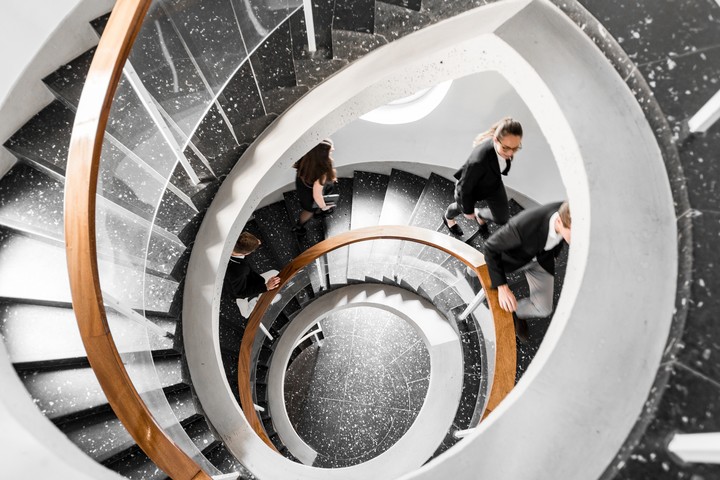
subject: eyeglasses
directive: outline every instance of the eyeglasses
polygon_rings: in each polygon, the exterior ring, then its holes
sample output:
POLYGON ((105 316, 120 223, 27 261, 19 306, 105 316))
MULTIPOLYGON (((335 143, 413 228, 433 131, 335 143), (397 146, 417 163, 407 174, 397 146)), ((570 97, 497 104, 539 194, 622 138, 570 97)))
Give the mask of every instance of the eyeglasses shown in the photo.
POLYGON ((496 141, 499 145, 504 151, 512 152, 514 153, 522 149, 522 144, 520 144, 516 147, 515 148, 504 145, 500 140, 496 139, 496 141))

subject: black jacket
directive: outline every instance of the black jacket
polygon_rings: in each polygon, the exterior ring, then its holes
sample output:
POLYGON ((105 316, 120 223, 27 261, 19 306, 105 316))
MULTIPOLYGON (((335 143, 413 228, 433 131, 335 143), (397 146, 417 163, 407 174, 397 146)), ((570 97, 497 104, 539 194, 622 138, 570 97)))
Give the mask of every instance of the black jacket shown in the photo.
POLYGON ((510 169, 511 162, 508 162, 505 170, 501 173, 498 161, 498 157, 493 144, 492 138, 488 138, 475 147, 466 162, 454 175, 458 182, 456 188, 456 194, 464 214, 473 214, 475 202, 494 196, 499 190, 504 189, 502 175, 507 175, 510 169))
POLYGON ((232 258, 228 265, 223 288, 226 293, 236 298, 252 298, 267 291, 265 279, 259 274, 253 270, 245 258, 232 258))
POLYGON ((485 260, 488 266, 493 289, 507 283, 506 274, 522 267, 529 263, 536 256, 538 262, 545 270, 554 275, 555 261, 564 243, 564 239, 555 247, 548 251, 544 250, 548 235, 550 219, 563 203, 557 202, 526 210, 508 220, 510 221, 489 237, 485 244, 485 260))

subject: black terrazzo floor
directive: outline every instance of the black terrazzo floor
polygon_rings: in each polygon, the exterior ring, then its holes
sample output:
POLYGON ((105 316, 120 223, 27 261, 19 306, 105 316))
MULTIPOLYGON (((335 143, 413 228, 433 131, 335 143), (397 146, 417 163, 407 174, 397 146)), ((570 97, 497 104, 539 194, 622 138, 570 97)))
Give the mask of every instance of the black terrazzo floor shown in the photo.
POLYGON ((319 453, 314 466, 328 468, 355 465, 375 457, 389 448, 406 432, 417 415, 427 392, 430 371, 429 354, 423 341, 412 326, 389 312, 362 306, 338 312, 321 322, 325 337, 321 348, 309 347, 290 365, 286 376, 285 393, 289 417, 300 437, 319 453))

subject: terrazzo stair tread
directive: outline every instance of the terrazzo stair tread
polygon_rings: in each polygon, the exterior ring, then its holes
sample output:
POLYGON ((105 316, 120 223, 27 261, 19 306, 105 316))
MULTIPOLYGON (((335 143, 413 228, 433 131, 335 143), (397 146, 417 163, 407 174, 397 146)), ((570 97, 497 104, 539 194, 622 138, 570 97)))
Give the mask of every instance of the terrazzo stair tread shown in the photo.
POLYGON ((349 60, 341 59, 311 58, 296 58, 294 61, 297 81, 298 85, 306 86, 311 88, 316 86, 349 64, 349 60))
MULTIPOLYGON (((354 178, 339 178, 336 187, 336 191, 340 196, 333 214, 324 219, 325 223, 326 239, 350 230, 352 211, 353 187, 354 178)), ((346 247, 330 252, 326 256, 328 262, 329 276, 330 287, 346 284, 347 280, 347 271, 349 248, 346 247)))
MULTIPOLYGON (((383 225, 408 225, 427 183, 429 179, 400 170, 392 169, 378 224, 383 225)), ((380 240, 373 242, 371 258, 384 257, 393 258, 398 256, 405 242, 380 240)))
MULTIPOLYGON (((201 111, 213 100, 213 93, 207 89, 202 76, 185 48, 186 39, 180 39, 177 30, 166 13, 162 8, 151 8, 144 22, 144 27, 140 29, 129 54, 128 61, 138 76, 144 88, 171 117, 179 120, 188 116, 195 120, 198 115, 187 115, 191 111, 201 111)), ((187 133, 191 132, 190 125, 183 125, 183 130, 187 133)), ((192 43, 194 39, 187 43, 192 43)))
MULTIPOLYGON (((89 417, 85 417, 62 425, 61 429, 72 442, 97 462, 110 462, 125 455, 127 450, 135 446, 135 442, 113 412, 105 412, 89 417)), ((171 394, 168 400, 179 421, 183 421, 196 414, 188 389, 186 394, 171 394)))
POLYGON ((256 478, 250 474, 250 473, 225 447, 223 443, 218 442, 203 450, 204 456, 219 470, 226 473, 234 472, 238 473, 237 480, 246 480, 256 478))
POLYGON ((165 480, 169 478, 140 448, 134 448, 127 455, 122 458, 118 459, 113 463, 105 464, 106 467, 122 476, 131 480, 165 480))
MULTIPOLYGON (((240 150, 242 154, 249 144, 250 144, 268 127, 273 123, 278 116, 278 113, 269 113, 237 124, 233 124, 233 129, 241 145, 240 150)), ((235 162, 238 161, 236 157, 235 162)))
MULTIPOLYGON (((183 39, 186 47, 173 54, 185 58, 191 55, 212 92, 218 92, 231 76, 234 70, 247 56, 247 49, 253 49, 254 36, 260 33, 246 28, 249 23, 246 16, 239 11, 236 17, 233 7, 225 2, 186 2, 181 4, 172 4, 168 3, 160 5, 162 16, 167 16, 178 37, 183 39)), ((156 38, 151 42, 158 42, 156 38)))
MULTIPOLYGON (((29 368, 36 370, 59 365, 77 363, 85 363, 86 352, 80 336, 75 315, 70 305, 60 307, 17 302, 0 304, 0 333, 6 339, 9 358, 18 370, 29 368), (62 338, 63 342, 58 342, 57 338, 62 338)), ((172 350, 174 341, 151 330, 147 331, 137 323, 122 317, 111 311, 107 311, 107 318, 119 349, 123 351, 131 351, 135 348, 143 348, 138 340, 148 339, 152 350, 172 350)), ((150 321, 168 331, 175 332, 176 320, 169 318, 160 318, 152 316, 150 321)))
POLYGON ((435 22, 449 18, 470 10, 492 2, 492 0, 422 0, 422 12, 428 12, 435 20, 435 22))
POLYGON ((333 15, 333 28, 335 31, 340 30, 345 30, 355 32, 374 33, 375 15, 375 0, 335 0, 333 15))
POLYGON ((450 316, 452 311, 457 307, 466 303, 463 300, 455 290, 451 288, 446 288, 440 293, 429 299, 445 316, 450 316))
MULTIPOLYGON (((19 275, 0 277, 0 298, 10 298, 32 303, 43 303, 51 305, 65 305, 71 302, 67 271, 67 265, 64 247, 21 234, 5 228, 0 228, 0 268, 6 272, 17 272, 40 271, 44 274, 36 278, 25 274, 19 275)), ((125 297, 117 299, 129 308, 143 308, 140 292, 127 290, 130 286, 139 288, 140 282, 145 282, 146 290, 145 309, 156 312, 167 312, 178 287, 177 282, 119 265, 113 265, 116 275, 112 278, 100 275, 108 292, 124 292, 125 297)), ((98 264, 101 274, 108 270, 108 264, 101 258, 98 264)))
POLYGON ((197 210, 189 205, 174 193, 166 190, 160 199, 155 218, 155 224, 159 227, 172 234, 185 246, 194 241, 194 236, 184 236, 184 240, 180 238, 187 225, 192 222, 194 218, 200 214, 197 210))
MULTIPOLYGON (((389 176, 370 172, 354 171, 351 224, 351 230, 377 225, 389 182, 389 176)), ((348 263, 348 280, 361 280, 365 277, 358 269, 368 258, 372 249, 372 245, 369 241, 350 245, 348 263)))
POLYGON ((186 432, 193 442, 201 451, 211 446, 219 440, 217 438, 213 433, 207 423, 205 417, 199 414, 197 414, 183 422, 183 427, 186 432))
POLYGON ((232 128, 221 111, 217 104, 213 104, 194 132, 192 140, 197 149, 202 152, 215 175, 219 177, 227 174, 245 149, 240 139, 236 139, 232 128))
POLYGON ((79 102, 82 91, 96 48, 93 47, 57 69, 42 79, 43 81, 56 98, 72 109, 76 109, 79 102))
MULTIPOLYGON (((31 233, 38 236, 60 241, 64 238, 63 219, 64 185, 26 165, 17 164, 5 175, 0 183, 0 225, 31 233)), ((145 249, 145 232, 143 227, 134 223, 143 219, 118 207, 99 201, 96 216, 96 222, 98 234, 98 254, 102 256, 108 253, 108 245, 106 239, 100 232, 123 232, 122 244, 129 260, 135 258, 138 264, 144 264, 144 260, 135 255, 145 249)), ((185 246, 172 234, 156 227, 151 237, 151 248, 148 255, 148 269, 168 275, 171 270, 171 265, 181 254, 185 246)), ((117 252, 113 252, 112 256, 117 256, 117 252)))
POLYGON ((207 195, 205 191, 217 183, 217 178, 214 172, 208 169, 197 156, 191 147, 187 147, 184 152, 194 172, 200 179, 200 183, 194 183, 190 178, 185 168, 179 163, 176 165, 170 178, 172 185, 189 197, 198 210, 206 209, 210 202, 203 202, 202 199, 207 195))
POLYGON ((282 114, 309 91, 309 87, 305 85, 298 85, 290 87, 280 87, 263 92, 263 102, 268 113, 282 114))
MULTIPOLYGON (((67 423, 89 414, 94 410, 107 406, 107 399, 97 380, 95 373, 86 362, 84 366, 75 368, 71 367, 59 367, 55 370, 21 370, 19 374, 26 388, 44 415, 52 420, 57 424, 67 423)), ((153 367, 148 367, 147 372, 151 376, 156 370, 162 388, 170 391, 183 387, 185 383, 182 376, 181 356, 175 352, 172 356, 166 355, 153 359, 153 367)), ((133 368, 134 375, 139 370, 133 368)))
MULTIPOLYGON (((74 113, 55 100, 29 121, 6 142, 6 147, 18 156, 26 160, 41 172, 56 181, 64 184, 67 164, 68 151, 74 113)), ((99 194, 109 201, 128 211, 149 221, 154 219, 154 203, 157 197, 157 193, 166 187, 148 171, 124 154, 110 142, 106 141, 103 146, 102 160, 98 175, 99 194), (147 200, 143 201, 135 192, 143 192, 147 200)), ((166 197, 179 199, 172 193, 167 192, 166 197)))
POLYGON ((5 142, 4 146, 19 157, 35 162, 64 176, 70 140, 75 114, 58 100, 54 100, 36 114, 21 127, 5 142))
MULTIPOLYGON (((291 229, 295 222, 289 218, 284 200, 261 208, 255 211, 254 217, 262 235, 263 240, 278 263, 284 267, 301 252, 296 236, 291 229)), ((304 285, 310 285, 310 277, 306 271, 300 271, 295 276, 298 282, 304 285)), ((309 301, 308 294, 304 292, 299 292, 298 299, 301 303, 309 301)))
MULTIPOLYGON (((297 85, 294 70, 290 22, 284 22, 261 42, 249 58, 256 81, 261 93, 265 95, 269 92, 282 87, 293 87, 297 85)), ((266 109, 266 114, 271 112, 266 109)))
POLYGON ((389 6, 400 7, 407 9, 416 11, 420 11, 422 4, 422 0, 378 0, 375 5, 380 4, 389 6))
POLYGON ((407 8, 399 4, 406 3, 409 5, 415 3, 421 3, 416 0, 394 0, 393 2, 387 1, 376 1, 375 26, 375 33, 381 35, 390 42, 421 29, 429 24, 433 23, 433 19, 427 11, 422 12, 414 8, 407 8))
POLYGON ((263 106, 262 97, 255 80, 250 62, 244 62, 229 80, 227 84, 218 98, 218 101, 233 125, 238 125, 266 114, 263 106))
POLYGON ((478 380, 483 374, 482 366, 484 359, 483 361, 480 339, 478 336, 478 330, 461 334, 461 341, 463 349, 463 357, 464 373, 466 376, 471 375, 477 376, 478 380))
POLYGON ((243 335, 247 319, 242 316, 233 298, 227 303, 228 307, 235 307, 229 308, 224 312, 220 311, 219 332, 219 344, 222 349, 228 348, 232 350, 237 354, 237 350, 243 335))
POLYGON ((100 37, 103 33, 105 28, 109 20, 110 14, 111 13, 107 13, 98 17, 94 19, 89 22, 91 26, 100 37))
MULTIPOLYGON (((432 173, 428 179, 411 215, 408 224, 412 226, 424 228, 436 231, 443 226, 441 218, 447 208, 448 205, 454 202, 454 182, 449 180, 434 173, 432 173)), ((402 253, 412 257, 418 257, 425 246, 421 244, 409 242, 405 242, 402 253)))
POLYGON ((384 37, 378 34, 364 33, 335 29, 333 32, 333 48, 334 58, 338 58, 347 60, 351 63, 373 50, 378 48, 388 43, 384 37))

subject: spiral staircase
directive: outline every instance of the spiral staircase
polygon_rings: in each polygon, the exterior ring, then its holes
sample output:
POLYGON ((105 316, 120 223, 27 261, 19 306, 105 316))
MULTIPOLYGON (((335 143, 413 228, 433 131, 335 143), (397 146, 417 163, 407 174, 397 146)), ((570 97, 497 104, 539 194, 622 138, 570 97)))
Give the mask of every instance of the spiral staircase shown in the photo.
MULTIPOLYGON (((238 454, 208 402, 186 357, 183 319, 197 284, 186 285, 188 266, 198 232, 219 219, 210 207, 224 183, 231 185, 245 166, 252 169, 259 139, 282 124, 283 116, 330 77, 358 62, 368 53, 410 34, 487 2, 426 0, 419 2, 317 2, 311 13, 288 1, 255 9, 245 18, 238 2, 157 2, 150 11, 121 80, 105 134, 97 200, 98 260, 108 319, 121 356, 143 396, 179 444, 214 478, 253 478, 257 465, 238 454), (312 17, 317 51, 308 49, 308 13, 312 17), (218 26, 203 33, 206 45, 196 44, 198 28, 218 26), (265 25, 263 29, 247 29, 250 17, 265 25)), ((679 89, 694 82, 658 59, 669 55, 674 64, 715 52, 711 47, 696 55, 694 45, 704 46, 703 27, 720 8, 709 1, 684 9, 667 4, 664 10, 648 3, 634 8, 602 2, 556 3, 559 8, 585 31, 633 91, 660 145, 674 196, 680 251, 676 309, 668 345, 649 400, 615 460, 606 462, 602 478, 670 478, 718 473, 712 465, 676 464, 661 445, 677 423, 694 432, 716 428, 704 417, 702 399, 716 389, 711 345, 700 324, 715 305, 705 287, 711 280, 714 197, 707 197, 709 170, 698 166, 718 142, 717 133, 689 137, 678 119, 686 119, 698 105, 678 102, 679 89), (658 23, 675 21, 666 15, 677 10, 680 20, 696 27, 683 31, 686 53, 676 57, 674 47, 636 35, 641 23, 652 36, 650 17, 659 15, 658 23)), ((91 49, 43 80, 56 99, 4 143, 19 162, 0 180, 1 266, 2 332, 12 365, 40 411, 90 458, 127 478, 164 478, 168 477, 144 454, 114 414, 88 363, 72 310, 63 243, 64 187, 69 141, 84 82, 93 54, 91 49)), ((277 450, 295 463, 299 456, 275 430, 274 410, 268 408, 270 362, 293 319, 316 302, 356 283, 390 285, 431 305, 453 325, 460 340, 464 368, 459 407, 425 462, 465 464, 468 453, 452 447, 459 439, 457 432, 477 427, 487 394, 487 354, 480 320, 455 321, 480 287, 456 259, 413 244, 389 244, 378 241, 331 252, 298 275, 267 323, 268 335, 255 337, 253 393, 265 429, 277 450)), ((231 233, 246 228, 264 240, 260 250, 250 257, 257 271, 280 270, 308 247, 345 231, 373 225, 403 224, 443 232, 438 217, 453 195, 447 174, 415 175, 410 166, 379 173, 358 170, 340 179, 341 202, 333 215, 312 223, 307 237, 298 239, 289 231, 299 207, 294 192, 285 188, 283 198, 255 209, 261 198, 250 200, 231 233)), ((238 392, 238 350, 247 322, 229 299, 221 299, 217 323, 218 344, 224 379, 235 396, 238 392)), ((518 348, 518 378, 526 371, 544 336, 547 323, 535 322, 530 346, 518 348)), ((315 346, 310 339, 291 350, 290 365, 312 356, 315 346)), ((466 224, 464 242, 482 251, 483 237, 466 224)), ((102 16, 92 25, 101 35, 108 19, 102 16)), ((309 137, 294 147, 299 152, 314 140, 309 137)), ((326 461, 326 466, 348 466, 336 459, 326 461)), ((709 77, 718 72, 708 65, 703 72, 709 77)), ((513 204, 513 214, 528 205, 513 204)))

